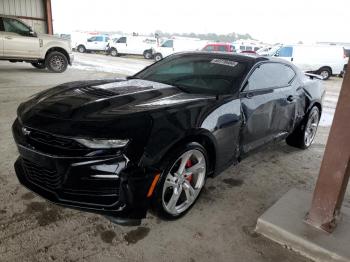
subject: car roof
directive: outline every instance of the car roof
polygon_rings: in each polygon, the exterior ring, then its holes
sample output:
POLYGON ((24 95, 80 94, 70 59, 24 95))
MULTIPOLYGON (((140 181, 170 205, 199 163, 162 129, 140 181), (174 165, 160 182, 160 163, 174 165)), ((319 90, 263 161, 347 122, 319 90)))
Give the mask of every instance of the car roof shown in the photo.
MULTIPOLYGON (((204 51, 191 51, 189 52, 182 52, 174 54, 174 55, 183 56, 189 55, 204 56, 216 57, 221 58, 225 58, 236 59, 243 62, 247 62, 255 64, 256 63, 262 61, 267 61, 271 60, 275 61, 277 59, 269 57, 261 56, 254 54, 245 53, 245 54, 232 53, 216 51, 212 52, 204 51)), ((284 60, 280 59, 278 59, 279 63, 280 61, 284 62, 284 60)))
POLYGON ((211 42, 206 45, 232 45, 232 43, 222 42, 211 42))

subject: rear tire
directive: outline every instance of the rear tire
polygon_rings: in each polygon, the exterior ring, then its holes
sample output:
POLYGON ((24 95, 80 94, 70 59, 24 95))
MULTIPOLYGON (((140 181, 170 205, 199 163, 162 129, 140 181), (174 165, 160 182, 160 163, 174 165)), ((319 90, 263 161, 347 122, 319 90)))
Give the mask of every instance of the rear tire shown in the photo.
POLYGON ((176 219, 181 217, 187 213, 193 206, 198 199, 205 184, 206 178, 209 168, 207 153, 204 147, 198 143, 193 142, 172 150, 162 163, 161 168, 163 171, 161 178, 158 184, 156 194, 155 192, 154 206, 159 216, 168 219, 176 219))
POLYGON ((331 77, 332 73, 331 69, 327 67, 324 67, 320 68, 317 72, 317 74, 321 75, 323 78, 323 80, 327 80, 331 77))
POLYGON ((86 49, 84 45, 79 45, 77 49, 77 51, 81 53, 85 53, 86 51, 86 49))
POLYGON ((65 71, 67 69, 68 65, 68 60, 66 56, 62 53, 57 51, 53 51, 46 56, 45 62, 46 66, 49 70, 50 71, 56 73, 61 73, 65 71))
POLYGON ((46 67, 45 62, 34 62, 30 64, 32 65, 32 66, 38 69, 45 69, 46 67))
POLYGON ((151 51, 147 50, 145 51, 144 51, 143 55, 145 59, 151 59, 152 58, 152 54, 151 51))
POLYGON ((312 143, 316 135, 317 129, 319 123, 320 117, 320 112, 317 106, 313 106, 309 112, 304 118, 301 123, 286 139, 287 144, 291 146, 303 149, 306 149, 311 146, 312 143))

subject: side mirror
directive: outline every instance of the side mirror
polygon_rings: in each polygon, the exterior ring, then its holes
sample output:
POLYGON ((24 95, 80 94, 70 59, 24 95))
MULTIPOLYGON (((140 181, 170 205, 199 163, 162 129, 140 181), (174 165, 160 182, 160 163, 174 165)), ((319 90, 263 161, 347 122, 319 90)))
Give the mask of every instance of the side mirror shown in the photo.
POLYGON ((37 36, 36 31, 35 33, 32 29, 29 31, 29 35, 33 37, 36 37, 37 36))
POLYGON ((273 55, 276 57, 279 57, 279 52, 277 52, 273 55))

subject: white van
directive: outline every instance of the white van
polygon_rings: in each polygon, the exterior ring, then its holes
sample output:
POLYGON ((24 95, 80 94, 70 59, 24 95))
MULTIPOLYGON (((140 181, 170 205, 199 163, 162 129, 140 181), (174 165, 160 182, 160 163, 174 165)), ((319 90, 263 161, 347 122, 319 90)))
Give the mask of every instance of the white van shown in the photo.
POLYGON ((197 38, 175 37, 174 38, 165 40, 159 47, 153 48, 152 52, 155 60, 158 61, 165 57, 177 52, 188 51, 202 50, 208 42, 209 41, 203 40, 201 40, 197 38))
POLYGON ((326 80, 332 75, 341 75, 347 62, 343 47, 339 46, 331 45, 285 45, 278 49, 274 55, 292 62, 303 71, 315 73, 320 75, 326 80))
POLYGON ((157 45, 157 40, 155 37, 137 36, 124 36, 122 37, 121 37, 117 40, 109 43, 108 53, 112 55, 113 56, 117 56, 121 54, 143 55, 146 59, 148 59, 152 58, 152 48, 156 47, 157 45))

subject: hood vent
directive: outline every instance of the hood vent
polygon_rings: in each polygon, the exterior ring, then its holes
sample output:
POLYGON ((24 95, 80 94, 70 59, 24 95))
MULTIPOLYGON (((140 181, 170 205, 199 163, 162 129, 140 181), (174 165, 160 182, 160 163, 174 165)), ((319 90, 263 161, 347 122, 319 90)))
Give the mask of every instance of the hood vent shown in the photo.
POLYGON ((78 89, 76 89, 76 92, 81 93, 82 93, 94 96, 99 98, 103 98, 110 97, 118 95, 118 93, 104 89, 91 86, 85 86, 87 87, 82 87, 78 89))

